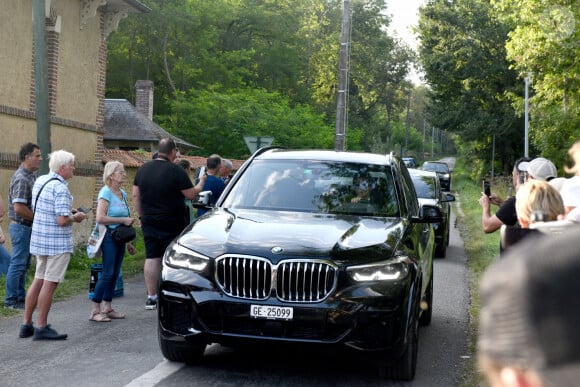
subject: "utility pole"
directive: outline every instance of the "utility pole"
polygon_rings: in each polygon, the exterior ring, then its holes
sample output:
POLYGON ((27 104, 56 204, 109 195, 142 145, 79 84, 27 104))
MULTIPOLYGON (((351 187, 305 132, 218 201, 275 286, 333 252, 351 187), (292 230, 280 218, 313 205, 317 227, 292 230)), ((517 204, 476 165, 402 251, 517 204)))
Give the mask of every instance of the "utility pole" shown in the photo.
POLYGON ((426 132, 425 134, 426 124, 426 120, 424 116, 423 123, 423 133, 422 150, 422 158, 424 158, 425 148, 426 132))
POLYGON ((435 156, 434 155, 434 143, 435 129, 433 125, 432 127, 432 131, 431 148, 431 157, 435 156))
POLYGON ((406 125, 405 147, 405 154, 407 154, 408 150, 408 142, 410 126, 410 107, 411 93, 411 89, 409 89, 408 96, 407 106, 406 125))
POLYGON ((45 0, 33 0, 33 28, 34 50, 35 97, 36 105, 37 141, 42 153, 43 159, 39 170, 39 174, 45 174, 49 171, 47 154, 51 153, 51 148, 50 113, 48 91, 48 66, 46 40, 45 33, 46 29, 45 10, 45 0))
POLYGON ((344 0, 343 7, 343 13, 341 37, 340 49, 338 83, 337 109, 336 118, 335 143, 335 150, 341 151, 345 150, 346 120, 347 102, 348 80, 348 69, 349 65, 348 61, 349 51, 350 14, 349 0, 344 0))
POLYGON ((524 138, 525 144, 525 148, 524 155, 525 157, 529 157, 529 147, 528 143, 529 133, 528 102, 528 91, 530 80, 529 74, 525 79, 525 140, 524 138))

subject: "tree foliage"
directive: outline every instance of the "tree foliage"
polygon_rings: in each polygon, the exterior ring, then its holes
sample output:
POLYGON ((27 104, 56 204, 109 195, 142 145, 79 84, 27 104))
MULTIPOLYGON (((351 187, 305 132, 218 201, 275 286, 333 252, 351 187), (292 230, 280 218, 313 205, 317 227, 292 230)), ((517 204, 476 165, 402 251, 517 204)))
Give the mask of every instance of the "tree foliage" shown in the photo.
MULTIPOLYGON (((107 97, 133 99, 135 82, 139 79, 153 79, 155 86, 154 111, 156 119, 175 134, 203 148, 204 154, 219 153, 230 158, 247 152, 242 135, 273 135, 277 144, 293 147, 331 147, 336 114, 338 63, 343 0, 142 0, 153 11, 125 20, 109 39, 107 79, 107 97)), ((352 25, 351 29, 347 143, 349 149, 369 150, 374 136, 384 140, 387 148, 391 146, 390 120, 400 120, 406 105, 406 94, 412 86, 405 79, 415 58, 413 52, 401 42, 389 36, 387 29, 390 23, 384 0, 356 0, 352 3, 352 25)))
MULTIPOLYGON (((553 1, 527 0, 493 0, 492 3, 497 15, 512 28, 506 44, 507 55, 521 79, 529 77, 531 86, 530 111, 530 126, 531 140, 537 149, 541 149, 543 155, 557 161, 561 166, 565 155, 565 151, 580 135, 580 62, 577 57, 580 50, 580 0, 557 0, 553 1)), ((524 103, 520 95, 511 99, 520 112, 524 103)))
POLYGON ((508 101, 507 95, 521 94, 516 72, 510 69, 510 64, 506 57, 505 43, 510 28, 495 17, 488 2, 483 0, 431 0, 421 9, 418 30, 420 41, 419 52, 427 82, 431 89, 431 103, 428 109, 428 120, 437 127, 459 135, 462 139, 462 144, 479 150, 478 156, 490 160, 493 134, 496 138, 495 148, 498 158, 502 160, 506 171, 510 168, 511 161, 523 153, 523 118, 508 101))

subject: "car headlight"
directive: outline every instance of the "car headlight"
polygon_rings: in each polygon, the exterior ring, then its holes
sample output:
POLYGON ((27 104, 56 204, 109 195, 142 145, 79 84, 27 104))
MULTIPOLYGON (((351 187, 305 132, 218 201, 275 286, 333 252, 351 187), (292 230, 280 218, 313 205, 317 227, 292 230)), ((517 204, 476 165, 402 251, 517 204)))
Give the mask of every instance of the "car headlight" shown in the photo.
POLYGON ((170 248, 166 250, 164 257, 165 262, 171 266, 183 268, 199 272, 203 271, 207 266, 209 262, 208 258, 189 249, 175 242, 170 248))
POLYGON ((347 269, 348 274, 353 280, 358 282, 371 281, 388 281, 397 280, 406 277, 409 273, 409 263, 407 257, 400 257, 394 260, 385 261, 366 265, 352 266, 347 269))
POLYGON ((445 179, 449 179, 450 177, 450 175, 448 174, 444 174, 441 176, 445 179))

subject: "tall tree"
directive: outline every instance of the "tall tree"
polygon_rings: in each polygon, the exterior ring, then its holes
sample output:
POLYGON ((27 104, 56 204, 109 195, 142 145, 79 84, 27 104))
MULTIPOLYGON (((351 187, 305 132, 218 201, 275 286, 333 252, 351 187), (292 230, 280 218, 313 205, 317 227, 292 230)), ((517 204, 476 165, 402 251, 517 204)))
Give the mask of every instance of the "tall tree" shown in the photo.
MULTIPOLYGON (((580 0, 556 0, 548 2, 537 0, 493 0, 492 3, 499 18, 508 23, 512 30, 506 45, 508 58, 513 61, 513 65, 521 79, 529 77, 531 81, 530 116, 530 130, 531 140, 544 156, 550 157, 561 165, 567 148, 580 136, 580 62, 577 55, 580 50, 580 0)), ((514 106, 521 110, 524 103, 520 95, 513 97, 514 106)))
MULTIPOLYGON (((512 161, 523 153, 523 138, 524 126, 523 117, 511 105, 507 99, 508 94, 521 94, 523 90, 518 82, 516 72, 510 69, 510 64, 506 58, 505 43, 509 29, 507 25, 496 19, 488 2, 484 0, 432 0, 420 9, 418 30, 420 41, 419 52, 425 73, 425 77, 431 89, 431 103, 427 110, 428 121, 438 128, 460 135, 464 145, 471 144, 472 150, 477 150, 481 159, 490 160, 492 134, 496 136, 496 159, 502 160, 505 172, 510 170, 512 161)), ((489 168, 487 161, 480 169, 489 168)))

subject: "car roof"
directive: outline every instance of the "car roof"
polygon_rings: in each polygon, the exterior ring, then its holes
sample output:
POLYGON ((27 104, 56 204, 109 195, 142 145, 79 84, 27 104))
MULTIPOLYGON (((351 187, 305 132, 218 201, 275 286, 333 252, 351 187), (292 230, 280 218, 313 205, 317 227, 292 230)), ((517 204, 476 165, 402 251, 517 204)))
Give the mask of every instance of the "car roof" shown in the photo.
POLYGON ((395 162, 394 156, 381 154, 357 152, 338 151, 328 150, 292 150, 277 148, 275 149, 270 149, 256 156, 256 159, 273 159, 280 160, 284 159, 293 160, 311 160, 334 161, 361 163, 384 165, 389 165, 395 162))
POLYGON ((437 176, 437 174, 436 173, 432 171, 428 171, 412 168, 408 168, 408 170, 411 175, 420 176, 427 176, 436 178, 437 176))
POLYGON ((424 164, 439 164, 448 165, 447 163, 438 161, 425 161, 424 164))

